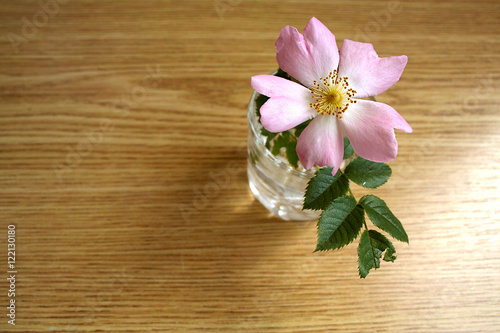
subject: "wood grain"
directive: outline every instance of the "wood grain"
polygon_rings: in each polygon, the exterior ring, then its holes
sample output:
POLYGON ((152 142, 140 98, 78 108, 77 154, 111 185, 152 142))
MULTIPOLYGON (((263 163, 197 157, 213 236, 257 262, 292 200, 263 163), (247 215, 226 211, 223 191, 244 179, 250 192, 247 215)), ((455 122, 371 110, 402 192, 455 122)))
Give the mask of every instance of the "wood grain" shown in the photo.
POLYGON ((0 7, 0 215, 1 331, 19 332, 500 332, 500 239, 499 202, 500 170, 499 63, 500 3, 496 1, 401 1, 392 14, 393 2, 290 1, 92 1, 63 1, 44 22, 39 1, 3 1, 0 7), (411 245, 397 244, 398 260, 360 280, 357 276, 355 245, 333 253, 315 253, 315 222, 284 222, 270 216, 249 191, 246 175, 246 107, 251 93, 250 76, 269 72, 276 67, 274 43, 281 28, 289 24, 302 29, 312 16, 320 18, 335 34, 339 43, 345 38, 371 41, 380 56, 406 54, 410 59, 401 81, 377 99, 395 107, 413 127, 413 135, 398 132, 399 152, 389 184, 372 192, 355 186, 355 196, 376 192, 405 224, 411 245), (7 325, 7 225, 16 224, 17 265, 16 326, 7 325), (11 42, 13 34, 26 39, 16 49, 11 42), (37 21, 36 32, 23 27, 37 21), (183 217, 179 208, 190 209, 183 217))

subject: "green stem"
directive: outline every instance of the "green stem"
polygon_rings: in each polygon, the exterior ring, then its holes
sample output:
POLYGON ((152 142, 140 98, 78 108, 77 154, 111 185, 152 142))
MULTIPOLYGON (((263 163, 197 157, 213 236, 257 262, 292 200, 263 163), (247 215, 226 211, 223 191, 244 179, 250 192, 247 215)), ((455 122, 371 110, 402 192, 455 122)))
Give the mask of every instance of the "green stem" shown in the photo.
MULTIPOLYGON (((354 198, 355 200, 355 197, 351 189, 350 190, 350 186, 348 189, 350 196, 354 198)), ((368 231, 369 230, 366 223, 366 222, 365 218, 363 221, 365 228, 368 231)), ((371 241, 370 242, 371 244, 371 241)))
MULTIPOLYGON (((374 265, 375 269, 377 269, 377 263, 375 258, 376 258, 374 250, 374 246, 373 245, 370 237, 368 233, 368 237, 370 246, 372 253, 374 265)), ((366 219, 363 219, 363 223, 365 228, 367 232, 369 232, 368 225, 367 227, 366 219)), ((348 190, 352 198, 353 196, 354 200, 355 198, 349 186, 348 190)))

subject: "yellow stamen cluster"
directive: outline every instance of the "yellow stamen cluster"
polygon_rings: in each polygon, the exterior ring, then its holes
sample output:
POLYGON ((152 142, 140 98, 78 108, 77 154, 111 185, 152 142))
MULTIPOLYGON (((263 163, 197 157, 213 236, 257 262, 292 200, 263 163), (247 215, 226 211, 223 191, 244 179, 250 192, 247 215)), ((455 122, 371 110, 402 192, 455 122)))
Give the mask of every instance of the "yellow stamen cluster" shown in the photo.
POLYGON ((314 87, 310 88, 312 95, 312 97, 317 103, 310 103, 310 107, 315 109, 319 114, 324 115, 324 114, 335 115, 338 119, 342 119, 342 114, 346 111, 351 103, 357 103, 352 98, 356 92, 353 88, 348 88, 349 85, 347 77, 338 77, 338 73, 336 69, 332 72, 330 72, 327 78, 320 78, 318 82, 314 80, 314 87))

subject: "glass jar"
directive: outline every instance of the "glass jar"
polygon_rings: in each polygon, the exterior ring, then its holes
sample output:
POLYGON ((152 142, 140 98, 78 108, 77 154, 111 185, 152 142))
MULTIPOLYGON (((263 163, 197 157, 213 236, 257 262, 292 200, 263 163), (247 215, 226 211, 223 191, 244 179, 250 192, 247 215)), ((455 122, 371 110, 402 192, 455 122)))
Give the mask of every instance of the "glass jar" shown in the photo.
POLYGON ((270 212, 284 220, 304 221, 318 219, 320 211, 302 210, 305 190, 308 182, 315 174, 315 170, 295 169, 284 156, 280 155, 276 156, 265 146, 267 138, 261 134, 261 130, 262 126, 259 121, 256 108, 256 99, 259 94, 254 92, 250 100, 248 108, 248 124, 249 128, 248 139, 248 165, 247 170, 250 187, 254 195, 270 212))

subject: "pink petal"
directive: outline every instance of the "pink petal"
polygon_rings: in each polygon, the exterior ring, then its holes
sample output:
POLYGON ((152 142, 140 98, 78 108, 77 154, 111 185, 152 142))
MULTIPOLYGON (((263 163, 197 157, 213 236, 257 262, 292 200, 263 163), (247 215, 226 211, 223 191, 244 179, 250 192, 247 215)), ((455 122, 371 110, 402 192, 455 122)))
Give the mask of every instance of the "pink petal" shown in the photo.
POLYGON ((305 128, 298 139, 296 150, 302 164, 306 169, 310 169, 316 164, 319 166, 328 166, 333 167, 333 174, 336 173, 343 159, 343 138, 341 129, 335 116, 327 115, 319 115, 305 128))
POLYGON ((327 27, 317 19, 313 17, 304 29, 303 34, 305 39, 308 43, 310 53, 314 56, 314 59, 317 75, 324 78, 331 72, 337 68, 339 63, 339 50, 338 50, 335 37, 327 27))
POLYGON ((279 65, 284 71, 308 87, 313 86, 313 82, 321 77, 325 78, 332 71, 337 68, 339 60, 338 49, 336 44, 335 37, 319 20, 313 17, 304 30, 304 36, 300 34, 296 28, 289 26, 283 28, 275 45, 277 53, 276 57, 279 65))
POLYGON ((256 75, 251 78, 251 84, 252 88, 261 94, 270 97, 288 97, 298 99, 306 99, 309 101, 311 98, 311 94, 310 90, 299 84, 290 80, 275 76, 271 75, 256 75))
POLYGON ((307 120, 308 120, 319 114, 308 106, 310 105, 303 100, 297 100, 286 97, 272 97, 260 108, 261 118, 261 122, 264 128, 271 132, 276 133, 285 131, 293 128, 307 120))
POLYGON ((408 59, 406 55, 383 58, 379 58, 374 49, 372 44, 353 41, 345 39, 342 44, 340 51, 339 76, 348 76, 348 81, 353 89, 357 91, 355 97, 362 97, 375 96, 382 93, 388 89, 398 81, 407 63, 408 59))
POLYGON ((251 78, 251 86, 258 92, 264 95, 271 97, 260 109, 261 117, 261 122, 265 129, 275 133, 285 131, 295 127, 305 121, 315 117, 318 113, 308 105, 312 100, 310 91, 306 88, 292 81, 278 77, 269 75, 258 75, 251 78))
POLYGON ((356 104, 350 104, 347 110, 340 121, 343 131, 349 139, 354 150, 358 155, 366 159, 377 162, 387 162, 395 159, 398 151, 398 146, 394 131, 394 127, 405 132, 411 133, 412 129, 404 119, 390 106, 382 103, 363 100, 357 100, 356 104))

